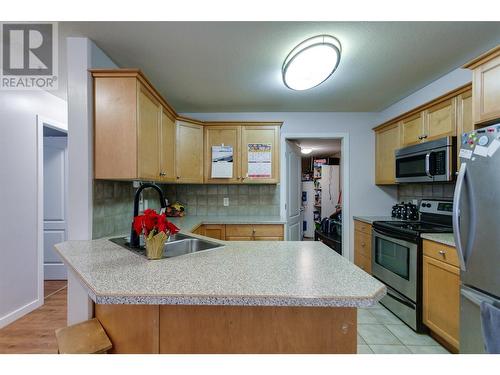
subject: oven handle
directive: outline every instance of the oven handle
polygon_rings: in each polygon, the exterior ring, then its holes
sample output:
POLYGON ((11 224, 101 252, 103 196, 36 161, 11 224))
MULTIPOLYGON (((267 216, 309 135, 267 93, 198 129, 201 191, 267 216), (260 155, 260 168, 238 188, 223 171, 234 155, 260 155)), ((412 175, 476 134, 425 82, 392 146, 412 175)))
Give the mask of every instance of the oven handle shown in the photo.
POLYGON ((433 176, 430 171, 430 159, 432 152, 432 150, 425 155, 425 172, 427 176, 432 178, 433 176))
POLYGON ((377 235, 387 240, 400 242, 402 241, 406 243, 407 244, 417 245, 418 244, 418 240, 416 238, 412 239, 402 236, 396 234, 392 232, 385 231, 379 228, 372 228, 372 236, 376 236, 377 235))

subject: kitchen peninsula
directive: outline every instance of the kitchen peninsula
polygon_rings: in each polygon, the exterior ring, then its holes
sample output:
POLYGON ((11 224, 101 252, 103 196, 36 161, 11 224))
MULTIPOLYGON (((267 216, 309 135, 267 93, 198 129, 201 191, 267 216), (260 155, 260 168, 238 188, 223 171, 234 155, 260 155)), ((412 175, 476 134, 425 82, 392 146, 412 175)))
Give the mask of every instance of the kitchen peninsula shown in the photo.
MULTIPOLYGON (((90 241, 69 241, 56 245, 56 249, 69 269, 68 307, 69 314, 82 306, 95 304, 81 320, 94 316, 98 318, 112 341, 114 353, 355 353, 357 337, 357 308, 371 306, 386 294, 385 286, 320 242, 246 241, 217 241, 222 247, 173 258, 150 261, 105 239, 90 241)), ((196 220, 190 220, 187 230, 192 230, 196 220)))

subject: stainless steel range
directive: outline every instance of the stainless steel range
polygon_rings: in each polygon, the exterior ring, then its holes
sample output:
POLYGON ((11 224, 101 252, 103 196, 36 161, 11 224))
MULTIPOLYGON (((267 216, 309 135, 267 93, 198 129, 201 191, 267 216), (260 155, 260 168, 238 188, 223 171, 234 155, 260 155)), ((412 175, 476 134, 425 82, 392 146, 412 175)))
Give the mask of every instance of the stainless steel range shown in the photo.
POLYGON ((387 285, 387 294, 380 302, 409 326, 419 333, 425 331, 422 321, 422 233, 452 233, 452 219, 453 205, 451 201, 430 200, 422 200, 419 208, 420 214, 420 220, 408 221, 374 221, 372 228, 372 275, 387 285))

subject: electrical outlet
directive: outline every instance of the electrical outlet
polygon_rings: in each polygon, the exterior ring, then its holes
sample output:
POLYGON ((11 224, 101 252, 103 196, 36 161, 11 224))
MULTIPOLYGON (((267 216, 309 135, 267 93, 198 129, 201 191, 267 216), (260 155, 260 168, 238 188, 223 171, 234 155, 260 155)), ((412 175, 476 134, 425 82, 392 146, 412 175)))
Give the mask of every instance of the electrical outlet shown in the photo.
POLYGON ((227 207, 228 205, 229 207, 229 199, 228 197, 224 197, 223 200, 223 206, 227 207))

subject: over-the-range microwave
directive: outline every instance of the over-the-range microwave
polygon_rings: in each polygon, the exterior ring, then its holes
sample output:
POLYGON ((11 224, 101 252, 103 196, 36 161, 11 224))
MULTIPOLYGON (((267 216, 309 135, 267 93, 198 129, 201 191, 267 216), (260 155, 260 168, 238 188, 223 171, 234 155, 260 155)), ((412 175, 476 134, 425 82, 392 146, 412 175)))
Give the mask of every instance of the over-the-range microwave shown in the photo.
POLYGON ((421 182, 440 182, 453 181, 455 177, 456 163, 456 137, 445 137, 436 140, 402 148, 395 151, 395 164, 396 182, 400 183, 421 182))

